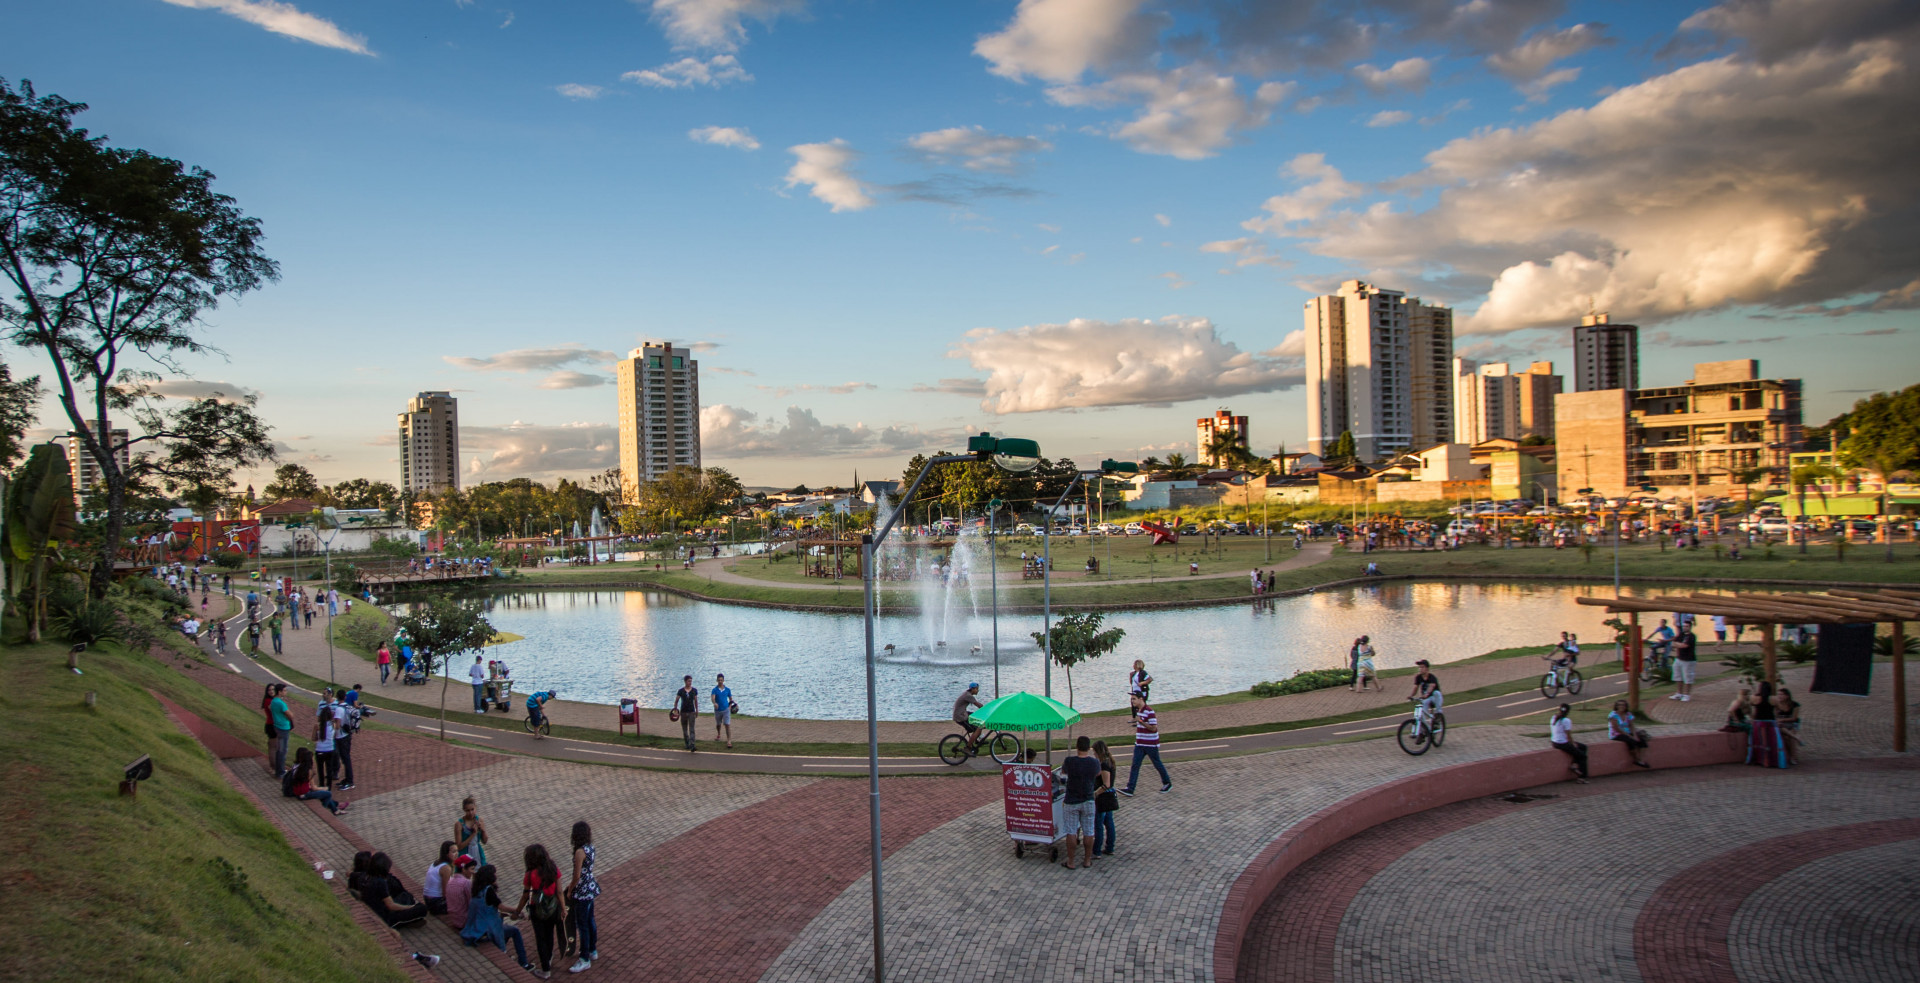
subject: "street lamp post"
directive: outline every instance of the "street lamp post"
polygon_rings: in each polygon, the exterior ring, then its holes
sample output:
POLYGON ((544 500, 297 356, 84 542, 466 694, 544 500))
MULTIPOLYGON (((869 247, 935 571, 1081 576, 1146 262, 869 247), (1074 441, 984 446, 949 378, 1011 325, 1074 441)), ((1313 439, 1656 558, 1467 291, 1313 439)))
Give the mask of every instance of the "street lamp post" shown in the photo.
MULTIPOLYGON (((313 512, 316 538, 320 540, 325 552, 324 583, 330 590, 332 586, 330 561, 332 540, 337 536, 339 529, 336 510, 330 506, 313 512), (318 532, 323 526, 329 530, 329 535, 324 539, 320 539, 318 532)), ((328 605, 328 621, 327 630, 329 657, 329 687, 336 684, 332 605, 328 605)))
MULTIPOLYGON (((905 509, 896 509, 870 534, 863 535, 861 544, 870 792, 869 796, 873 934, 875 983, 883 983, 885 971, 881 826, 877 723, 877 707, 875 645, 875 566, 878 548, 897 523, 905 509)), ((910 504, 921 483, 934 467, 942 464, 989 460, 1006 471, 1027 472, 1038 466, 1040 458, 1038 445, 1034 441, 1016 438, 996 438, 984 433, 968 439, 968 454, 931 457, 901 496, 902 505, 910 504)))
MULTIPOLYGON (((1051 699, 1051 602, 1050 583, 1051 579, 1050 532, 1054 514, 1078 484, 1089 478, 1098 478, 1110 471, 1137 471, 1137 465, 1131 462, 1104 460, 1100 470, 1077 472, 1043 518, 1043 615, 1044 695, 1051 699)), ((1051 764, 1051 729, 1046 734, 1047 763, 1051 764)))
POLYGON ((990 500, 988 532, 992 632, 992 652, 994 671, 994 696, 997 700, 1000 695, 1000 665, 998 645, 997 556, 997 510, 1004 503, 998 498, 990 500))

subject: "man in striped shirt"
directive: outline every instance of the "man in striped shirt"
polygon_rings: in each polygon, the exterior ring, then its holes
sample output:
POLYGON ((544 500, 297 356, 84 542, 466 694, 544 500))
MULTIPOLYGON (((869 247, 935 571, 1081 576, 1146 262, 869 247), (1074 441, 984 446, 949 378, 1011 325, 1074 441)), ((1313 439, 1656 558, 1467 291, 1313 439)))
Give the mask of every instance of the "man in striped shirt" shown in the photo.
POLYGON ((1134 795, 1142 759, 1150 759, 1163 781, 1161 792, 1169 792, 1173 784, 1160 756, 1160 737, 1156 714, 1148 705, 1144 695, 1135 692, 1131 699, 1135 723, 1135 742, 1128 784, 1120 793, 1130 797, 1134 795))

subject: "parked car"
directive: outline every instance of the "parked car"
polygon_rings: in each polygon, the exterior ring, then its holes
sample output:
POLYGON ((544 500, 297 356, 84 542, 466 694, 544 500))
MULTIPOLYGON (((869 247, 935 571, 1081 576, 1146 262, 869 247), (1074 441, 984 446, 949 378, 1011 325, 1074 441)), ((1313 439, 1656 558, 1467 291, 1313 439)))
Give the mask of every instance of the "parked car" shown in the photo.
POLYGON ((1014 528, 1015 533, 1030 534, 1034 534, 1039 532, 1033 524, 1024 522, 1016 525, 1014 528))

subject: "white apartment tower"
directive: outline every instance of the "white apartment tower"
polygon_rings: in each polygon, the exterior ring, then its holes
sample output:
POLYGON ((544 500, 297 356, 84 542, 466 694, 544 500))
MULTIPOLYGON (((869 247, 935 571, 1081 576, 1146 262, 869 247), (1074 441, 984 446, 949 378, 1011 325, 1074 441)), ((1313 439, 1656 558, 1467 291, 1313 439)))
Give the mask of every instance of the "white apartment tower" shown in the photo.
MULTIPOLYGON (((88 451, 77 433, 70 432, 66 439, 71 481, 76 502, 84 502, 85 496, 101 486, 104 478, 97 461, 88 451)), ((125 474, 130 465, 129 430, 112 428, 109 421, 108 439, 120 470, 125 474)), ((101 430, 98 421, 90 421, 87 429, 97 437, 101 430)))
POLYGON ((1534 362, 1523 372, 1515 373, 1506 362, 1480 364, 1458 356, 1453 361, 1454 440, 1471 445, 1497 438, 1520 440, 1530 436, 1553 437, 1553 397, 1562 391, 1564 381, 1553 372, 1552 362, 1534 362))
POLYGON ((1423 449, 1453 439, 1452 310, 1357 280, 1344 282, 1337 293, 1314 298, 1304 306, 1309 450, 1317 455, 1329 453, 1343 431, 1352 431, 1358 458, 1369 462, 1395 452, 1423 449))
POLYGON ((460 461, 457 399, 445 391, 419 392, 398 416, 402 492, 430 495, 443 491, 459 489, 460 461))
POLYGON ((627 496, 631 500, 640 484, 657 478, 676 467, 701 468, 699 416, 698 364, 689 349, 674 347, 670 341, 647 341, 616 365, 620 420, 620 465, 627 496))
POLYGON ((1634 390, 1639 388, 1638 369, 1637 326, 1629 324, 1613 324, 1607 313, 1593 313, 1582 317, 1581 325, 1573 329, 1573 344, 1575 363, 1575 392, 1618 389, 1634 390))

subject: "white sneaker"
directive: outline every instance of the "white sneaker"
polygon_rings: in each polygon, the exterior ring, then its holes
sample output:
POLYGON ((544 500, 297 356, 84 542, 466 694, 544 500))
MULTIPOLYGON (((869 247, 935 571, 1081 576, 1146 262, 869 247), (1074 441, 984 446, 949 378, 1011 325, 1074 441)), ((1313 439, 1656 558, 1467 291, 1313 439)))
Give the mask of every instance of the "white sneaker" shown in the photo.
POLYGON ((1677 693, 1669 695, 1668 699, 1677 701, 1682 699, 1682 695, 1677 693))
POLYGON ((1684 694, 1680 696, 1680 702, 1690 702, 1691 699, 1690 694, 1684 694))
POLYGON ((569 973, 579 973, 584 971, 591 966, 591 962, 583 956, 576 961, 569 969, 569 973))

